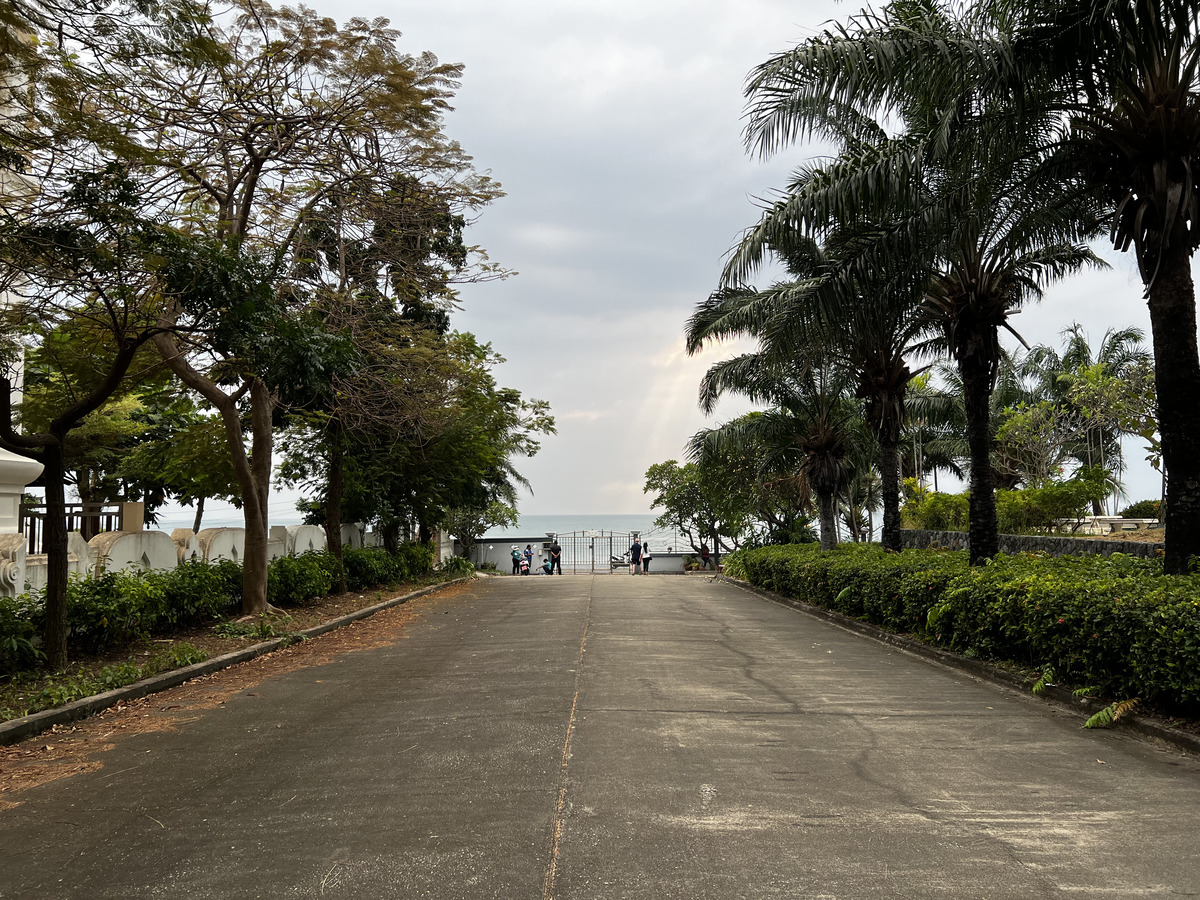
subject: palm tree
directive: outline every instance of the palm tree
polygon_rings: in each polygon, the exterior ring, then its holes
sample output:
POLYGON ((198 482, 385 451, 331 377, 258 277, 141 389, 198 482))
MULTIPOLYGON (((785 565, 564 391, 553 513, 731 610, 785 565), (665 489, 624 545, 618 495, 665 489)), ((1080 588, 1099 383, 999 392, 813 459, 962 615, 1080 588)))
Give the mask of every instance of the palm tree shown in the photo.
POLYGON ((788 473, 801 476, 816 497, 819 515, 821 549, 832 549, 837 543, 836 498, 853 475, 852 444, 858 412, 857 404, 849 397, 849 384, 844 374, 829 367, 784 371, 763 355, 748 354, 715 364, 706 375, 702 391, 718 396, 727 393, 741 393, 752 401, 771 403, 771 408, 756 415, 744 416, 716 428, 697 433, 690 442, 689 455, 694 459, 708 453, 724 457, 740 453, 751 444, 762 448, 762 473, 788 473))
MULTIPOLYGON (((1120 439, 1125 434, 1145 433, 1143 428, 1128 424, 1144 417, 1128 413, 1131 402, 1139 407, 1148 406, 1148 395, 1153 393, 1152 356, 1143 346, 1143 332, 1138 328, 1108 329, 1095 350, 1081 324, 1075 323, 1061 333, 1066 340, 1062 353, 1044 345, 1034 347, 1022 363, 1024 376, 1034 381, 1034 388, 1041 397, 1055 404, 1064 415, 1080 423, 1078 437, 1067 446, 1066 453, 1081 466, 1096 466, 1119 474, 1124 468, 1120 439)), ((1102 515, 1103 511, 1097 500, 1092 507, 1095 515, 1102 515)))
POLYGON ((1011 16, 1014 37, 996 51, 1002 65, 984 85, 1059 113, 1063 122, 1055 163, 1062 178, 1081 179, 1106 203, 1114 246, 1124 252, 1132 246, 1143 281, 1151 320, 1162 453, 1167 475, 1165 571, 1186 573, 1190 556, 1200 555, 1200 359, 1191 258, 1200 243, 1200 191, 1194 177, 1200 169, 1200 7, 1192 0, 1047 0, 1036 4, 1006 0, 987 0, 998 14, 1011 16))
POLYGON ((926 315, 939 327, 962 382, 971 458, 970 557, 979 565, 998 551, 998 536, 990 455, 991 439, 989 400, 1001 363, 1000 328, 1010 329, 1008 316, 1040 293, 1046 282, 1100 261, 1084 245, 1096 227, 1091 202, 1072 186, 1043 175, 1041 149, 1034 139, 1045 127, 1035 120, 1015 129, 990 99, 970 90, 970 70, 936 59, 942 46, 972 40, 978 45, 996 24, 985 17, 953 18, 932 3, 903 1, 891 4, 880 14, 866 13, 768 61, 754 73, 749 84, 747 142, 764 154, 775 152, 798 135, 813 134, 840 139, 846 149, 834 163, 801 173, 785 197, 767 210, 758 226, 748 232, 726 270, 726 283, 735 284, 762 261, 765 251, 789 229, 816 237, 833 229, 867 233, 843 268, 857 277, 882 271, 900 276, 916 262, 925 267, 924 290, 926 315), (900 118, 906 130, 898 137, 882 136, 872 117, 883 112, 900 118), (896 68, 897 56, 905 56, 906 66, 896 68))
MULTIPOLYGON (((792 279, 760 292, 748 287, 719 290, 699 306, 689 322, 686 334, 689 353, 696 353, 708 342, 741 335, 759 338, 760 352, 786 365, 789 358, 799 364, 820 365, 830 360, 854 379, 854 396, 864 402, 864 415, 877 447, 884 515, 881 538, 884 548, 901 549, 899 510, 900 479, 899 446, 905 415, 906 386, 917 374, 907 364, 908 357, 930 351, 929 324, 913 282, 838 278, 839 257, 854 250, 856 238, 847 234, 832 234, 824 247, 793 233, 777 256, 781 256, 792 279)), ((708 407, 716 399, 708 394, 702 400, 708 407)))

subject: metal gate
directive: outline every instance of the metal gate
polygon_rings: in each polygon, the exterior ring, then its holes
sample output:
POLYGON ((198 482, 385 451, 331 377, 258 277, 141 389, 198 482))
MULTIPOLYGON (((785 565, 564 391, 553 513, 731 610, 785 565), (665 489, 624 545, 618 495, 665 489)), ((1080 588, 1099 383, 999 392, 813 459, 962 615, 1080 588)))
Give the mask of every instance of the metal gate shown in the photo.
POLYGON ((614 572, 629 573, 629 552, 634 539, 631 533, 603 531, 577 531, 556 535, 562 550, 562 570, 564 574, 601 574, 614 572))

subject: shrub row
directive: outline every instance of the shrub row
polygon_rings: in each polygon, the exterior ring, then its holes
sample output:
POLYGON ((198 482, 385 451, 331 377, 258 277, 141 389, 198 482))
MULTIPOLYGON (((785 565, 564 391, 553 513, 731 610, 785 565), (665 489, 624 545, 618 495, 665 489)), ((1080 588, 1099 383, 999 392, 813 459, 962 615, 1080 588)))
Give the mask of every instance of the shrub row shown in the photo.
POLYGON ((399 546, 397 553, 390 553, 383 548, 366 548, 345 550, 343 555, 346 573, 347 585, 350 590, 358 590, 376 585, 394 584, 426 577, 432 572, 435 559, 433 550, 425 545, 414 543, 407 543, 399 546))
MULTIPOLYGON (((71 580, 67 589, 69 644, 74 650, 92 653, 170 631, 235 615, 241 603, 242 566, 227 560, 211 563, 194 560, 167 571, 107 573, 98 577, 71 580)), ((310 605, 326 595, 339 580, 340 564, 331 553, 319 552, 272 560, 268 570, 268 602, 281 608, 310 605)), ((0 599, 0 674, 32 667, 38 660, 38 638, 44 625, 44 594, 36 593, 0 599)), ((406 544, 395 555, 378 548, 344 551, 348 587, 357 590, 376 585, 391 585, 428 576, 433 571, 433 553, 428 547, 406 544)))
POLYGON ((888 554, 876 545, 847 545, 825 553, 806 546, 770 547, 740 552, 726 560, 726 570, 761 587, 971 655, 1014 662, 1035 668, 1052 667, 1058 679, 1116 698, 1138 697, 1164 708, 1195 714, 1200 708, 1200 576, 1162 576, 1160 562, 1123 556, 1049 558, 1033 556, 998 557, 985 567, 969 568, 966 553, 912 550, 888 554))

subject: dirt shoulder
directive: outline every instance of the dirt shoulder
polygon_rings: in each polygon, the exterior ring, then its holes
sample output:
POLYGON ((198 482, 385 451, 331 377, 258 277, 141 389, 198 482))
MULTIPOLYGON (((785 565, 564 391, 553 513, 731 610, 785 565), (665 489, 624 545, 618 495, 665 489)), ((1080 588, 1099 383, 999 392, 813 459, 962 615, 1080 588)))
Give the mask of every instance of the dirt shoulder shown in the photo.
POLYGON ((190 663, 217 657, 331 622, 353 613, 411 593, 431 583, 427 581, 327 596, 308 606, 291 608, 255 621, 222 621, 187 628, 95 654, 74 654, 66 671, 57 673, 23 672, 0 679, 0 722, 12 720, 27 714, 60 707, 73 700, 180 668, 190 663))
POLYGON ((1143 543, 1154 543, 1163 542, 1165 538, 1165 532, 1161 529, 1147 530, 1142 529, 1134 531, 1120 531, 1108 534, 1086 536, 1095 539, 1117 541, 1125 541, 1143 543))

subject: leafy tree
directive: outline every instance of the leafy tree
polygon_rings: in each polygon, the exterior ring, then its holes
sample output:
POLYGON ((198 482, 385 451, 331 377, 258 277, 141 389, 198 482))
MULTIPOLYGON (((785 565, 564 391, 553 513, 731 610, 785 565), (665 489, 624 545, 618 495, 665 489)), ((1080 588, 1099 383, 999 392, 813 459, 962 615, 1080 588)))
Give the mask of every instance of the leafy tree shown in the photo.
POLYGON ((37 431, 18 432, 11 402, 11 377, 0 378, 0 443, 8 450, 36 457, 45 466, 47 582, 45 650, 48 664, 58 669, 66 664, 66 618, 67 542, 65 499, 68 437, 117 392, 142 349, 160 333, 159 313, 164 302, 200 302, 200 292, 221 286, 211 281, 193 279, 199 260, 209 257, 211 249, 141 214, 142 185, 116 166, 99 172, 73 174, 60 183, 44 182, 38 197, 8 207, 0 224, 0 289, 7 289, 14 302, 4 311, 6 331, 22 335, 28 345, 40 348, 35 360, 50 380, 37 431))
POLYGON ((189 397, 183 397, 145 406, 136 417, 141 427, 138 438, 122 457, 112 472, 112 479, 118 482, 123 495, 144 500, 149 517, 168 497, 196 509, 192 530, 197 533, 201 528, 207 499, 217 499, 240 505, 240 490, 230 457, 224 424, 219 417, 201 411, 189 397))
POLYGON ((222 52, 203 59, 183 54, 168 65, 133 69, 119 59, 96 74, 88 100, 123 152, 157 173, 159 200, 194 229, 235 249, 241 279, 228 285, 225 304, 168 306, 155 345, 175 374, 214 408, 224 422, 246 522, 243 611, 254 614, 266 609, 267 498, 274 446, 273 421, 281 406, 306 406, 327 389, 334 372, 352 367, 355 355, 344 335, 330 334, 310 306, 315 298, 305 268, 317 232, 328 226, 335 199, 358 191, 402 207, 403 193, 382 191, 379 185, 399 186, 405 177, 473 178, 468 158, 441 134, 441 119, 461 68, 441 65, 429 54, 415 58, 397 50, 398 34, 383 20, 354 19, 344 27, 307 9, 274 8, 257 0, 242 0, 229 15, 204 27, 204 36, 222 52), (249 449, 243 422, 249 421, 249 449))
POLYGON ((855 442, 864 438, 858 405, 849 397, 850 382, 845 372, 832 367, 788 371, 763 354, 749 354, 715 364, 706 374, 701 396, 714 396, 736 391, 754 402, 769 402, 773 407, 757 416, 745 417, 696 436, 692 448, 702 447, 713 458, 739 455, 756 446, 765 448, 761 469, 768 471, 785 471, 802 477, 817 499, 822 549, 829 549, 837 544, 836 499, 853 475, 852 449, 855 442))
MULTIPOLYGON (((1023 362, 1022 367, 1038 395, 1055 404, 1062 417, 1077 422, 1077 428, 1066 444, 1067 454, 1081 466, 1098 466, 1118 473, 1124 469, 1120 438, 1127 434, 1136 434, 1146 440, 1151 460, 1159 467, 1153 364, 1152 356, 1141 347, 1142 332, 1136 328, 1108 329, 1095 350, 1080 325, 1075 324, 1062 333, 1066 340, 1061 355, 1052 348, 1043 346, 1033 348, 1023 362)), ((1094 513, 1101 514, 1098 503, 1094 513)))
MULTIPOLYGON (((63 151, 85 158, 97 149, 93 142, 106 128, 106 121, 96 117, 86 101, 86 81, 118 60, 120 65, 152 67, 163 60, 187 56, 200 60, 216 51, 203 32, 209 17, 208 5, 190 0, 89 0, 10 0, 0 6, 0 167, 38 177, 61 166, 63 151)), ((13 184, 9 180, 0 190, 7 193, 13 184)))
POLYGON ((332 193, 313 213, 298 248, 291 277, 304 285, 327 328, 348 335, 358 354, 352 365, 337 373, 305 407, 311 425, 314 411, 325 413, 320 431, 328 445, 324 454, 328 461, 324 520, 330 552, 341 558, 341 520, 346 448, 365 431, 403 433, 429 431, 445 393, 437 386, 451 378, 429 362, 429 351, 449 330, 448 306, 454 302, 456 282, 501 277, 506 274, 483 262, 476 262, 463 240, 464 211, 476 209, 500 194, 497 185, 485 180, 423 182, 412 176, 385 173, 384 179, 361 177, 352 190, 332 193))
MULTIPOLYGON (((545 401, 523 399, 516 391, 498 386, 491 371, 504 360, 469 334, 453 333, 444 340, 418 330, 411 351, 421 350, 406 367, 422 380, 406 385, 410 404, 428 403, 428 411, 396 431, 387 417, 372 420, 367 409, 360 410, 361 417, 348 421, 342 514, 350 520, 374 523, 390 547, 409 535, 415 522, 417 537, 427 540, 433 529, 444 524, 453 509, 486 508, 495 501, 514 507, 519 487, 528 486, 515 465, 518 458, 534 456, 541 448, 537 435, 555 433, 554 420, 545 401)), ((284 479, 323 492, 326 488, 325 459, 330 447, 320 427, 293 434, 284 462, 284 479)))
POLYGON ((716 470, 715 457, 709 457, 703 462, 689 462, 681 466, 675 459, 655 464, 646 469, 645 492, 655 495, 650 507, 663 510, 654 522, 656 527, 674 529, 685 538, 696 553, 700 553, 701 544, 712 542, 712 549, 718 560, 722 551, 736 550, 745 529, 746 508, 733 499, 735 483, 727 482, 716 470))
POLYGON ((444 525, 449 532, 458 538, 462 546, 462 556, 469 559, 473 556, 478 540, 492 528, 516 526, 519 518, 519 512, 515 507, 493 500, 485 506, 469 507, 459 507, 448 510, 444 518, 444 525))

